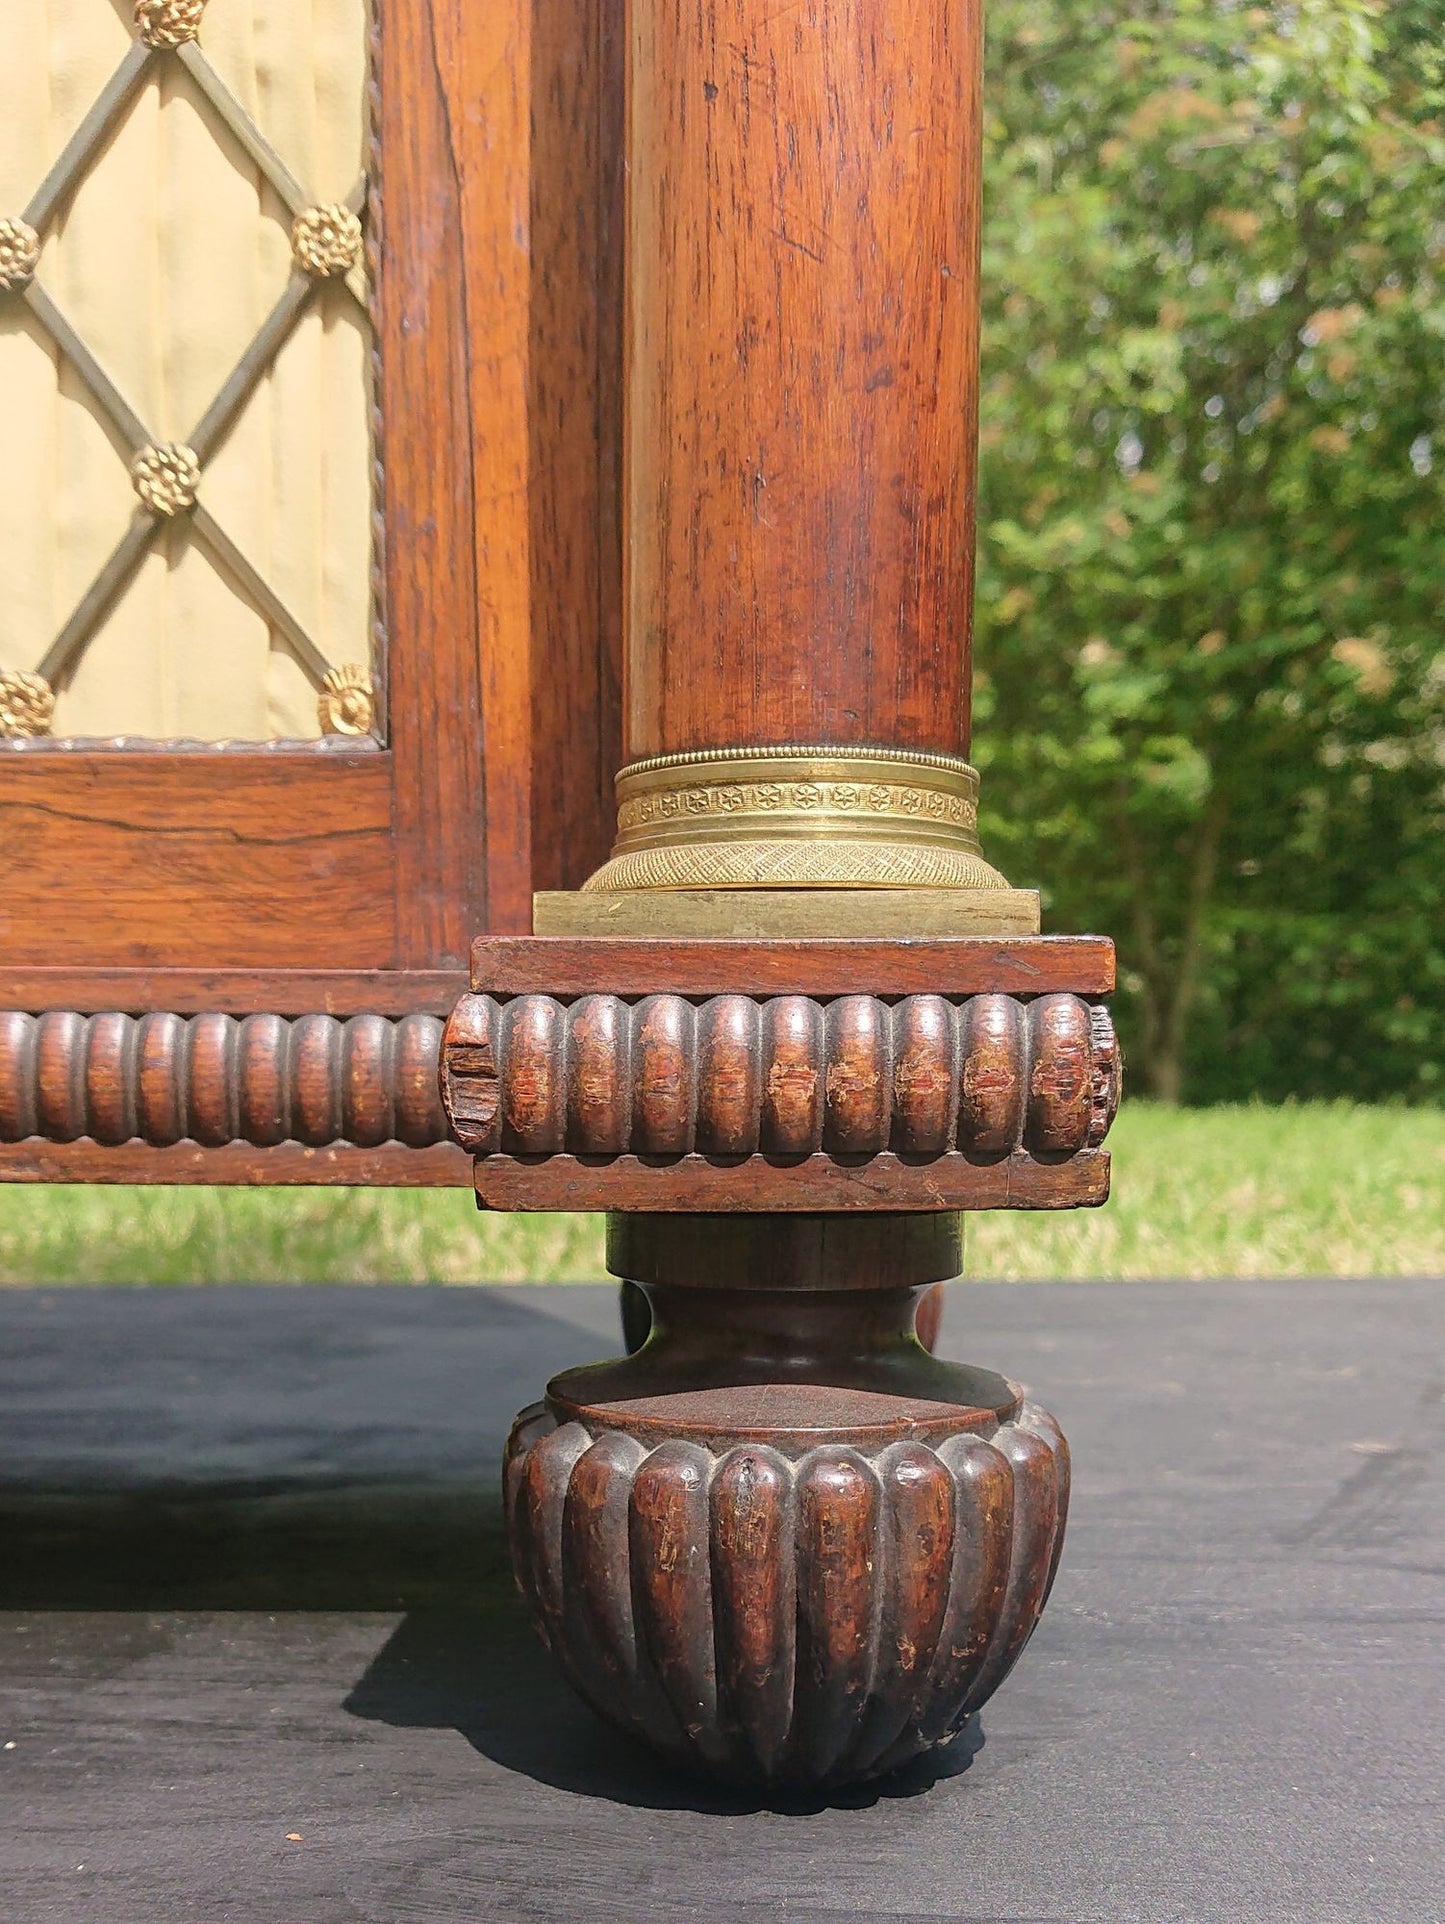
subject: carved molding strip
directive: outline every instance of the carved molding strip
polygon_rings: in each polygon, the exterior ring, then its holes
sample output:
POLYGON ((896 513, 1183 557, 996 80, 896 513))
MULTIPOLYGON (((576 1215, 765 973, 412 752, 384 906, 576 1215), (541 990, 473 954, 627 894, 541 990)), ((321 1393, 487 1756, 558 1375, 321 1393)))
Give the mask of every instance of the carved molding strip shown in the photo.
POLYGON ((480 1207, 502 1211, 611 1211, 709 1216, 937 1212, 1076 1209, 1102 1206, 1110 1194, 1110 1157, 1106 1149, 1090 1149, 1045 1161, 1021 1149, 999 1159, 977 1160, 957 1151, 926 1157, 882 1154, 847 1157, 820 1152, 798 1158, 764 1155, 602 1156, 478 1156, 473 1163, 473 1184, 480 1207))
POLYGON ((33 1013, 0 1011, 0 1142, 17 1143, 38 1137, 62 1144, 87 1138, 104 1145, 142 1144, 164 1147, 190 1140, 203 1146, 349 1143, 368 1148, 394 1142, 419 1149, 449 1140, 436 1082, 443 1023, 435 1016, 414 1013, 405 1017, 253 1014, 241 1018, 213 1011, 186 1018, 174 1013, 33 1013))
POLYGON ((1018 1151, 1051 1163, 1100 1145, 1117 1108, 1122 1070, 1108 1010, 1065 992, 1040 996, 915 994, 892 1003, 876 996, 718 995, 699 1001, 667 992, 632 1001, 605 992, 568 999, 528 992, 503 1000, 477 993, 463 998, 449 1019, 443 1051, 443 1096, 457 1139, 477 1156, 638 1156, 681 1159, 690 1155, 865 1158, 891 1152, 917 1160, 951 1155, 999 1161, 1018 1151))

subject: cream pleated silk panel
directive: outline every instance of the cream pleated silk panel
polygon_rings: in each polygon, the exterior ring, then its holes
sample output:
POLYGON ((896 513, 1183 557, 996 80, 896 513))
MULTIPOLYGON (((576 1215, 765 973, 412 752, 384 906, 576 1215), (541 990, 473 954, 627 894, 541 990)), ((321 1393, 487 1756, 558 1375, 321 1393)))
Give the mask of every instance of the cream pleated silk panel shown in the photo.
MULTIPOLYGON (((147 36, 156 49, 122 117, 44 229, 32 288, 52 302, 154 442, 185 444, 296 273, 292 211, 205 95, 169 40, 167 20, 198 29, 198 49, 314 205, 359 201, 366 156, 367 0, 33 0, 0 0, 0 219, 29 241, 16 222, 117 69, 147 36)), ((359 267, 316 284, 293 331, 202 469, 195 498, 252 572, 231 568, 184 511, 157 518, 142 559, 113 607, 55 680, 51 736, 260 740, 318 736, 318 685, 327 666, 354 665, 353 681, 372 666, 370 347, 359 267)), ((142 510, 130 471, 133 452, 13 280, 0 295, 0 671, 36 671, 142 510)))

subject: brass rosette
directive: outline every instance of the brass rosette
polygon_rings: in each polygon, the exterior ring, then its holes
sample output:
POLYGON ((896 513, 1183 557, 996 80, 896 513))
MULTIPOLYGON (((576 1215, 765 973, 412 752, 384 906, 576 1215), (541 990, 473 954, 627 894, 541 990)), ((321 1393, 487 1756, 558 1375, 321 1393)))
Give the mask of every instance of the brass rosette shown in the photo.
POLYGON ((55 694, 48 680, 37 673, 0 668, 0 739, 32 739, 50 735, 55 707, 55 694))
POLYGON ((374 689, 371 677, 366 669, 356 664, 346 664, 329 670, 323 680, 318 698, 318 718, 323 734, 357 736, 368 735, 374 729, 376 709, 374 689))
POLYGON ((292 229, 292 247, 294 260, 301 271, 317 279, 333 278, 349 272, 361 258, 363 239, 361 224, 357 216, 343 204, 334 203, 306 208, 295 218, 292 229))
POLYGON ((668 755, 630 764, 617 775, 618 831, 610 860, 583 885, 586 893, 670 889, 776 888, 1000 889, 1008 886, 983 857, 977 835, 978 776, 968 763, 946 755, 889 749, 788 746, 668 755))
POLYGON ((0 215, 0 292, 18 291, 29 284, 39 263, 41 252, 41 242, 38 232, 22 219, 0 215))

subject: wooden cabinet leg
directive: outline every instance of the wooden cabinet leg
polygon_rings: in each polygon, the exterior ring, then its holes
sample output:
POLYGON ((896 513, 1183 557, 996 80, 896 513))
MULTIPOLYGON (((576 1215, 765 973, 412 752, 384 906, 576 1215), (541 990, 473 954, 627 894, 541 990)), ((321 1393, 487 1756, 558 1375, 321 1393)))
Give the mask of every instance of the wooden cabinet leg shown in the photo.
POLYGON ((956 1216, 870 1218, 612 1217, 608 1261, 645 1294, 652 1328, 635 1356, 565 1373, 517 1421, 508 1447, 505 1489, 515 1571, 542 1637, 577 1690, 601 1715, 694 1769, 776 1786, 825 1787, 880 1774, 955 1736, 1010 1670, 1042 1611, 1062 1544, 1069 1480, 1068 1450, 1054 1420, 993 1371, 937 1360, 917 1340, 917 1308, 959 1256, 956 1216))
POLYGON ((444 1050, 443 1092, 484 1208, 610 1209, 608 1266, 627 1286, 628 1358, 559 1376, 513 1430, 505 1481, 515 1567, 540 1631, 575 1686, 602 1714, 684 1764, 754 1783, 825 1787, 880 1773, 951 1737, 1005 1676, 1039 1617, 1062 1542, 1069 1456, 1055 1423, 1001 1376, 932 1355, 926 1294, 960 1269, 959 1208, 1089 1207, 1105 1200, 1119 1055, 1096 999, 1113 987, 1109 945, 1036 936, 1036 903, 1005 886, 980 847, 968 714, 977 385, 982 19, 976 0, 925 0, 889 8, 846 0, 703 0, 688 8, 627 0, 624 753, 613 856, 575 896, 542 896, 532 938, 482 938, 444 1050))
MULTIPOLYGON (((646 1292, 641 1285, 624 1279, 619 1286, 619 1315, 626 1354, 632 1355, 642 1348, 652 1329, 652 1313, 646 1292)), ((925 1350, 933 1354, 939 1338, 944 1307, 944 1285, 939 1283, 926 1290, 918 1303, 915 1318, 915 1335, 925 1350)))

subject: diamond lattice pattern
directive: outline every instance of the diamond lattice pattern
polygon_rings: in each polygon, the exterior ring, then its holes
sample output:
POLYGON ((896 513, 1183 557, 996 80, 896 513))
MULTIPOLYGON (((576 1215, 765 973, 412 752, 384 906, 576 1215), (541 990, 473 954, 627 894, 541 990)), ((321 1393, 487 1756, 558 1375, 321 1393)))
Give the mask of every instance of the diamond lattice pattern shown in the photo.
POLYGON ((354 693, 372 674, 370 344, 362 233, 366 202, 368 0, 28 0, 7 18, 0 74, 0 416, 7 428, 0 482, 0 736, 225 740, 307 739, 376 719, 354 693))

